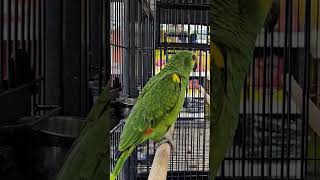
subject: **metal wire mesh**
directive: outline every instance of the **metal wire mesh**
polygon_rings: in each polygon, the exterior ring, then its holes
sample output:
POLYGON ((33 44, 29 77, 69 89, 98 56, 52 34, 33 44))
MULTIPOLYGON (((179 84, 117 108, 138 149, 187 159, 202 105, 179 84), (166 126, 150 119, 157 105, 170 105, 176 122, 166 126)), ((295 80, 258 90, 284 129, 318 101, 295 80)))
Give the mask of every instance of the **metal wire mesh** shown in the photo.
POLYGON ((123 94, 133 96, 137 96, 138 92, 141 88, 153 74, 153 66, 152 66, 154 55, 154 18, 151 6, 153 6, 152 2, 148 1, 145 1, 112 0, 111 5, 111 73, 113 81, 115 84, 123 89, 123 94))
POLYGON ((112 77, 114 81, 113 83, 119 83, 123 81, 123 71, 124 51, 126 50, 125 43, 125 30, 124 32, 125 26, 125 4, 123 0, 112 0, 111 3, 111 35, 110 33, 111 39, 111 59, 112 57, 111 66, 111 71, 112 77))

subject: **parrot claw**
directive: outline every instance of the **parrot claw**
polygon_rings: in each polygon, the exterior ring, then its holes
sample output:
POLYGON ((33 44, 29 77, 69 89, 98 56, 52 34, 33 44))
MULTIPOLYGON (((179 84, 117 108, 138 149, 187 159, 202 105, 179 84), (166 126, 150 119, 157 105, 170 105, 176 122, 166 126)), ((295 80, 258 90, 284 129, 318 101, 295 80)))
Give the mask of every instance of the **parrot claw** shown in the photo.
POLYGON ((163 144, 168 143, 170 146, 172 151, 175 152, 176 149, 175 144, 172 137, 173 136, 165 135, 162 140, 161 140, 155 144, 155 147, 156 149, 163 144))

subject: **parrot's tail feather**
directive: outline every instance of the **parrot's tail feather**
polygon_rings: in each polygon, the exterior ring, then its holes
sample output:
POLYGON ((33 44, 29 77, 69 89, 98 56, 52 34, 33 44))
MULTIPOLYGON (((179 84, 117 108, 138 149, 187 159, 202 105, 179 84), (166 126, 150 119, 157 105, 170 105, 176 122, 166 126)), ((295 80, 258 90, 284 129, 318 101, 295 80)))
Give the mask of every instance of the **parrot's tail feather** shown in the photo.
POLYGON ((116 164, 113 171, 110 175, 110 180, 115 180, 115 179, 120 172, 125 162, 132 153, 136 147, 134 144, 133 146, 132 146, 128 149, 122 152, 121 153, 120 157, 117 160, 116 164))
POLYGON ((116 176, 111 173, 110 176, 110 180, 115 180, 116 178, 116 176))

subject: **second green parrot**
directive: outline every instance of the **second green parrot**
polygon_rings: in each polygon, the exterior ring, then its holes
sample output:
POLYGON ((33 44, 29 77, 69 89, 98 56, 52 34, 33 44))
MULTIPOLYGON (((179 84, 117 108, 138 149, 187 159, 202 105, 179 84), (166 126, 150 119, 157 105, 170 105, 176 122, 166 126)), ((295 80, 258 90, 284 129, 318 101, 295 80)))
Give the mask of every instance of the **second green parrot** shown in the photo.
MULTIPOLYGON (((170 127, 175 124, 176 120, 184 102, 186 89, 189 81, 189 77, 192 70, 195 66, 195 57, 192 52, 186 51, 181 51, 172 56, 172 57, 161 71, 156 75, 150 79, 140 94, 126 121, 122 134, 121 133, 118 149, 120 153, 120 156, 117 161, 113 171, 110 175, 110 180, 114 180, 119 173, 126 160, 132 153, 137 146, 149 139, 156 141, 159 141, 166 138, 165 136, 170 127)), ((167 137, 168 142, 172 140, 167 137)))
MULTIPOLYGON (((270 8, 273 2, 272 0, 211 0, 210 5, 210 27, 212 34, 210 45, 211 62, 210 71, 211 72, 210 111, 210 179, 214 180, 216 175, 233 139, 235 131, 237 127, 240 108, 240 96, 247 72, 252 61, 254 52, 256 39, 261 29, 264 25, 270 30, 272 30, 277 17, 266 17, 269 16, 277 16, 277 10, 270 12, 270 8), (265 23, 266 18, 270 22, 265 23)), ((274 1, 274 7, 277 7, 278 2, 274 1)))

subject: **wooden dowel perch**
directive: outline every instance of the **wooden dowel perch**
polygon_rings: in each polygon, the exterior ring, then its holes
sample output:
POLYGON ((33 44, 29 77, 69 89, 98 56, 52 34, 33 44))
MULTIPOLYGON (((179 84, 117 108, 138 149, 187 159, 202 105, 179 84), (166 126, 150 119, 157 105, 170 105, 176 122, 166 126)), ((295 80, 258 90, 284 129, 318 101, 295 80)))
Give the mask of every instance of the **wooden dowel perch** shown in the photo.
MULTIPOLYGON (((157 148, 154 159, 152 165, 151 170, 149 175, 148 180, 166 180, 167 177, 168 165, 169 160, 170 156, 171 147, 169 143, 164 143, 157 148)), ((173 135, 174 130, 174 126, 173 124, 167 133, 167 135, 172 137, 173 135)))
POLYGON ((202 94, 204 97, 206 102, 210 105, 210 96, 203 87, 202 85, 200 88, 201 95, 202 94))
MULTIPOLYGON (((318 107, 313 103, 311 99, 308 99, 309 107, 309 125, 314 132, 319 136, 320 136, 320 111, 318 107)), ((303 90, 293 77, 291 77, 291 97, 294 101, 300 110, 301 111, 302 111, 303 105, 303 90)), ((289 75, 287 73, 286 79, 287 77, 287 90, 289 86, 289 83, 288 83, 290 79, 289 75)))

